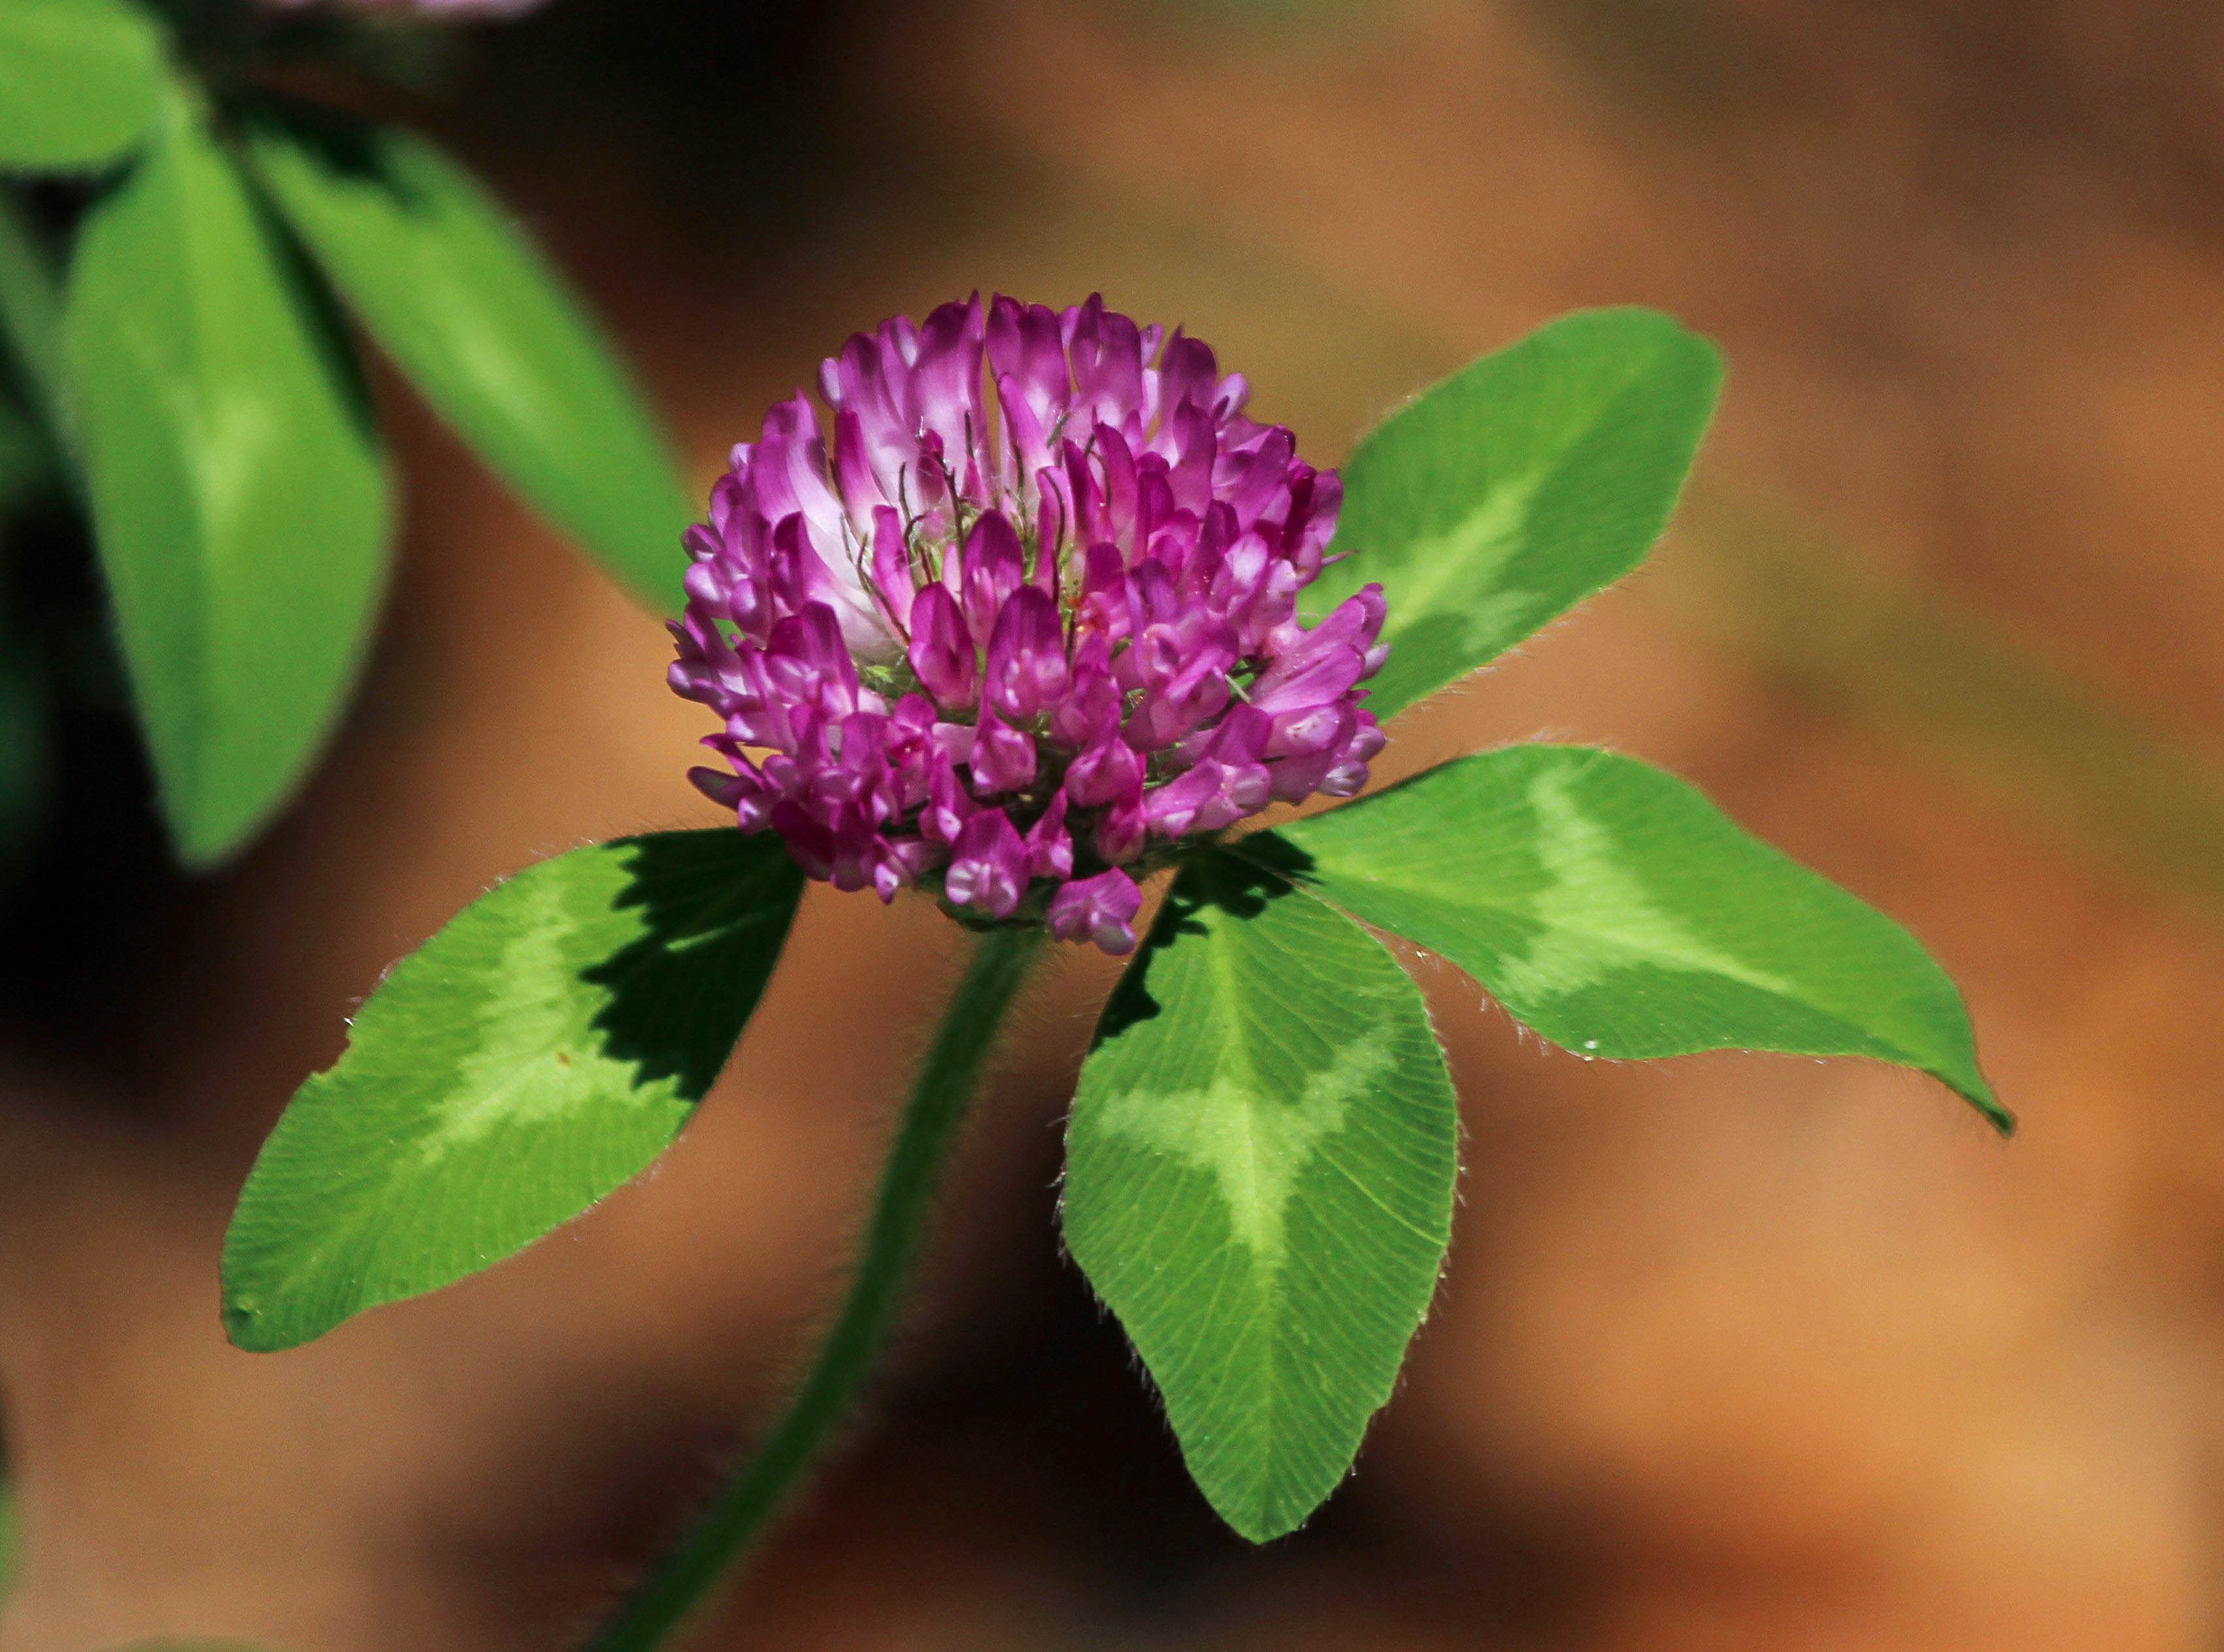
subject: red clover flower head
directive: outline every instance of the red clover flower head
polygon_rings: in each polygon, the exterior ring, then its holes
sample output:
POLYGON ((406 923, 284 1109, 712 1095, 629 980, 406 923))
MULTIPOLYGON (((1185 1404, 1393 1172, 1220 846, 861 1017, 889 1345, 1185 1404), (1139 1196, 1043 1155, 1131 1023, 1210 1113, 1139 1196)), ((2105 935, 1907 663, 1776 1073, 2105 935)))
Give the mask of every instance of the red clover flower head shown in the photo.
POLYGON ((1065 311, 977 297, 852 337, 819 373, 833 443, 804 393, 769 411, 760 441, 739 445, 686 545, 692 558, 671 686, 725 722, 706 741, 731 767, 690 774, 749 831, 775 830, 806 872, 844 889, 926 887, 973 922, 1044 922, 1057 936, 1130 951, 1142 877, 1185 837, 1217 833, 1273 803, 1357 793, 1385 741, 1359 687, 1384 661, 1382 593, 1368 585, 1310 628, 1298 620, 1298 595, 1321 570, 1342 496, 1337 477, 1298 460, 1291 432, 1244 416, 1248 386, 1198 340, 1108 311, 1098 296, 1065 311))

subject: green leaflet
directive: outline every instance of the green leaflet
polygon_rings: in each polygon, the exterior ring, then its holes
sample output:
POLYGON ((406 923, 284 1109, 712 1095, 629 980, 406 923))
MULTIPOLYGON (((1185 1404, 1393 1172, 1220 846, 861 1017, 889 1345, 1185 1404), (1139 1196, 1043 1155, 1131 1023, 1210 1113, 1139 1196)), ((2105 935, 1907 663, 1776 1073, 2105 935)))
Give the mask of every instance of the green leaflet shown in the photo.
MULTIPOLYGON (((18 510, 57 484, 53 451, 42 432, 17 404, 6 381, 5 363, 0 361, 0 559, 6 556, 14 518, 18 510)), ((0 627, 4 627, 8 615, 0 607, 0 627)))
POLYGON ((635 594, 661 611, 677 606, 686 562, 679 538, 694 513, 667 448, 626 375, 560 278, 492 198, 463 169, 420 137, 391 129, 315 129, 268 120, 256 127, 249 148, 256 170, 283 212, 351 306, 432 404, 526 496, 578 540, 635 594))
POLYGON ((1245 1537, 1261 1542, 1293 1529, 1347 1472, 1370 1416, 1387 1399, 1406 1346, 1428 1303, 1447 1242, 1456 1162, 1456 1102, 1418 992, 1379 943, 1314 899, 1216 852, 1190 864, 1107 1009, 1083 1073, 1068 1131, 1064 1226, 1070 1251, 1125 1327, 1156 1381, 1193 1477, 1222 1516, 1245 1537))
POLYGON ((82 170, 117 161, 136 144, 154 117, 160 93, 162 39, 151 16, 124 0, 0 0, 0 169, 82 170))
POLYGON ((1644 763, 1599 750, 1532 744, 1456 760, 1361 802, 1246 840, 1242 848, 1364 921, 1439 953, 1478 980, 1523 1024, 1567 1050, 1603 1058, 1660 1057, 1725 1047, 1874 1057, 1930 1072, 1978 1107, 2003 1132, 2013 1127, 1979 1069, 1967 1014, 1954 984, 1906 931, 1840 888, 1741 831, 1690 785, 1644 763))
POLYGON ((269 1352, 308 1341, 372 1306, 428 1291, 488 1267, 585 1209, 651 1163, 675 1138, 724 1063, 774 968, 803 880, 776 836, 747 836, 731 829, 653 835, 579 849, 528 868, 469 906, 391 974, 359 1012, 341 1062, 304 1084, 268 1141, 243 1192, 226 1241, 223 1265, 227 1330, 240 1347, 269 1352))
POLYGON ((57 441, 63 434, 60 301, 58 283, 48 257, 10 189, 0 185, 0 379, 11 382, 57 441))
POLYGON ((68 285, 64 335, 101 559, 167 817, 182 857, 205 865, 237 851, 283 803, 309 768, 341 711, 368 644, 384 575, 389 511, 382 465, 352 367, 224 152, 181 94, 168 100, 141 167, 87 216, 68 285))
POLYGON ((1636 308, 1571 314, 1470 365, 1393 414, 1362 442, 1342 472, 1345 495, 1333 550, 1352 554, 1327 568, 1306 595, 1307 615, 1316 618, 1365 583, 1381 582, 1387 600, 1388 661, 1370 684, 1369 709, 1381 720, 1473 671, 1637 566, 1665 527, 1715 402, 1722 371, 1717 350, 1664 315, 1636 308))

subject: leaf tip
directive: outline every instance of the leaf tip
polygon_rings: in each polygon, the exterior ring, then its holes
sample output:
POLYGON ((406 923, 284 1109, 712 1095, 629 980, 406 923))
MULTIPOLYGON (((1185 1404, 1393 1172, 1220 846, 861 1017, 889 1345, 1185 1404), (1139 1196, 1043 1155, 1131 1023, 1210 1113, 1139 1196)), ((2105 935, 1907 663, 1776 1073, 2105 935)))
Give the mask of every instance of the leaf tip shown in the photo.
POLYGON ((243 1223, 237 1211, 226 1234, 218 1271, 221 1296, 220 1316, 227 1340, 237 1350, 253 1354, 284 1352, 313 1340, 332 1327, 331 1323, 306 1324, 300 1313, 288 1311, 284 1284, 256 1267, 250 1245, 243 1244, 243 1223), (266 1287, 276 1284, 278 1300, 274 1303, 266 1287))
POLYGON ((226 1289, 221 1316, 227 1340, 239 1351, 254 1353, 279 1352, 294 1344, 274 1334, 270 1323, 253 1299, 226 1289))
POLYGON ((1253 1506, 1242 1509, 1231 1509, 1216 1501, 1213 1507, 1231 1529, 1253 1546, 1264 1546, 1298 1531, 1320 1504, 1317 1502, 1294 1510, 1286 1507, 1253 1506))
POLYGON ((230 829, 213 829, 205 822, 185 818, 174 810, 167 814, 174 850, 181 867, 197 874, 219 871, 240 854, 256 835, 256 822, 230 829))
POLYGON ((2000 1102, 1981 1075, 1972 1081, 1952 1085, 1956 1092, 1975 1107, 2002 1140, 2012 1139, 2019 1129, 2019 1121, 2014 1113, 2000 1102))

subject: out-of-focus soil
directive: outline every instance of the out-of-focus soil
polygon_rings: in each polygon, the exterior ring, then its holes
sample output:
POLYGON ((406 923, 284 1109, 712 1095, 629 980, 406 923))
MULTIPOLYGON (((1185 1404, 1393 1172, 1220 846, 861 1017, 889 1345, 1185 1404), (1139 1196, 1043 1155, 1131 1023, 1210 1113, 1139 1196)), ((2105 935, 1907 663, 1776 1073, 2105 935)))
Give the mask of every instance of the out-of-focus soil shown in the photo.
MULTIPOLYGON (((1899 917, 1965 981, 1988 1065, 2025 1127, 2004 1146, 1933 1086, 1880 1067, 1734 1056, 1614 1068, 1538 1049, 1457 976, 1420 962, 1467 1100, 1464 1197, 1444 1293, 1355 1479, 1305 1535, 1251 1553, 1203 1510, 1121 1343, 1056 1250, 1057 1122, 1108 968, 1071 957, 1029 1006, 970 1141, 911 1331, 856 1442, 700 1637, 755 1652, 979 1652, 1055 1647, 1583 1652, 2177 1652, 2215 1644, 2224 1240, 2224 937, 1681 631, 1638 579, 1400 728, 1385 772, 1537 733, 1609 742, 1687 772, 1751 827, 1899 917)), ((1569 306, 1633 300, 1670 307, 1724 343, 1734 370, 1703 482, 1791 501, 1899 575, 1922 576, 2196 747, 2224 753, 2224 29, 2209 7, 1640 1, 1328 7, 957 1, 844 18, 816 42, 796 151, 839 150, 818 167, 669 166, 673 146, 513 110, 490 71, 447 119, 513 189, 629 338, 702 473, 850 328, 979 286, 1067 301, 1090 290, 1209 337, 1323 460, 1424 380, 1569 306)), ((153 1634, 231 1634, 297 1652, 559 1648, 762 1422, 832 1296, 904 1073, 961 949, 933 912, 814 891, 774 991, 696 1126, 656 1171, 514 1263, 281 1357, 231 1352, 216 1319, 215 1260, 229 1202, 268 1125, 384 966, 497 875, 586 838, 711 818, 681 779, 701 718, 662 689, 662 632, 566 555, 389 383, 412 500, 403 576, 373 681, 332 762, 273 840, 152 932, 163 955, 117 957, 105 1037, 22 1037, 0 1051, 0 1393, 27 1540, 5 1652, 85 1652, 153 1634)), ((716 80, 672 119, 711 122, 716 80)))

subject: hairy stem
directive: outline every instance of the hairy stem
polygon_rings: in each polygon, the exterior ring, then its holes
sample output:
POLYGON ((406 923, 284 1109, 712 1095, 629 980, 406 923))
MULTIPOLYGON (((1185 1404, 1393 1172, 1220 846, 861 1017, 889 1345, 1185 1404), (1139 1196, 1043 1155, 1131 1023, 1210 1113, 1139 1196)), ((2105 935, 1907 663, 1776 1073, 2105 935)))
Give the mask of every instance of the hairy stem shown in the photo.
POLYGON ((947 1153, 1003 1018, 1045 936, 1030 928, 993 930, 986 934, 950 1003, 907 1106, 868 1230, 851 1291, 803 1385, 755 1456, 723 1491, 674 1551, 663 1559, 595 1634, 586 1652, 646 1652, 660 1645, 700 1604, 831 1441, 869 1372, 891 1327, 947 1153))

